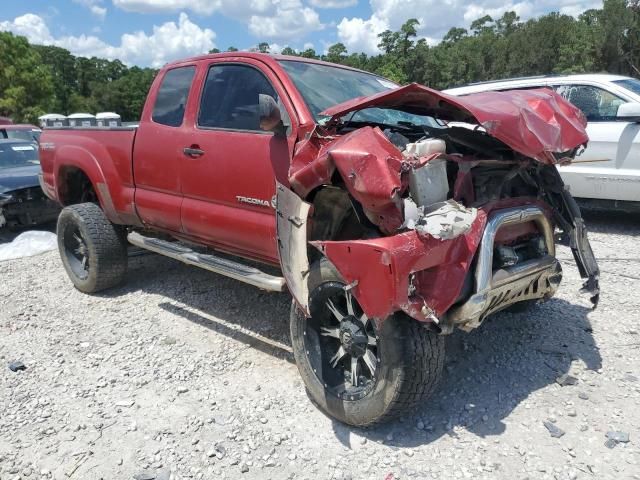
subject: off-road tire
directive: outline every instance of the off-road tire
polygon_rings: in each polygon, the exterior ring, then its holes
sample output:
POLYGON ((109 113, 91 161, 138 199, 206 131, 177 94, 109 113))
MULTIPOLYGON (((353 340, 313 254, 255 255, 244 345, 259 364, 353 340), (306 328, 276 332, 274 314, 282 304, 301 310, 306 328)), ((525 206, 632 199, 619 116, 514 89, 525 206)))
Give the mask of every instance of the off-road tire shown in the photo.
MULTIPOLYGON (((379 371, 372 390, 365 396, 355 401, 339 398, 327 390, 313 370, 305 350, 304 332, 307 320, 294 301, 291 308, 290 321, 291 339, 296 362, 309 396, 324 412, 342 422, 350 425, 364 427, 386 422, 413 411, 422 404, 434 391, 442 373, 445 353, 444 338, 404 314, 395 314, 386 319, 378 332, 379 340, 379 371)), ((324 257, 311 267, 309 282, 310 298, 319 286, 327 282, 344 282, 333 265, 324 257)))
POLYGON ((127 246, 124 229, 111 223, 97 204, 91 203, 83 203, 65 207, 59 215, 57 226, 58 248, 65 269, 74 286, 79 290, 85 293, 95 293, 115 286, 121 283, 126 275, 127 267, 127 246), (86 263, 88 267, 85 272, 80 271, 78 264, 69 248, 69 235, 79 234, 84 243, 88 254, 86 263))

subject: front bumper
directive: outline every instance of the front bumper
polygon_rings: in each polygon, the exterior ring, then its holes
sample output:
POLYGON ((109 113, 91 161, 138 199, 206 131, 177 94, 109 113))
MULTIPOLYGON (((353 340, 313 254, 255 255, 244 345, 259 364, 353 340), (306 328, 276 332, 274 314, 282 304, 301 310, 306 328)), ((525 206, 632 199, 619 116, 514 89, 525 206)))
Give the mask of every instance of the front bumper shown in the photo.
POLYGON ((481 209, 468 232, 455 238, 442 241, 428 235, 422 237, 413 231, 376 239, 340 242, 313 242, 329 258, 347 283, 353 285, 353 292, 364 312, 370 317, 382 321, 396 311, 402 311, 418 321, 438 323, 443 332, 451 332, 455 326, 468 330, 475 328, 490 314, 520 301, 548 298, 554 294, 562 278, 560 263, 555 258, 554 232, 542 205, 529 203, 515 206, 509 205, 487 211, 481 209), (494 244, 500 227, 535 222, 544 240, 546 255, 495 271, 493 267, 494 244), (470 274, 473 280, 472 288, 464 288, 470 274))
POLYGON ((489 315, 521 301, 549 298, 554 295, 562 280, 562 270, 559 262, 555 257, 555 246, 552 227, 541 207, 530 206, 525 208, 515 208, 496 211, 489 218, 478 253, 476 268, 474 273, 475 281, 475 289, 472 295, 461 305, 453 307, 447 314, 447 324, 469 330, 476 328, 489 315), (535 222, 544 239, 547 255, 520 263, 510 267, 493 271, 494 242, 498 231, 502 226, 522 224, 529 222, 535 222))

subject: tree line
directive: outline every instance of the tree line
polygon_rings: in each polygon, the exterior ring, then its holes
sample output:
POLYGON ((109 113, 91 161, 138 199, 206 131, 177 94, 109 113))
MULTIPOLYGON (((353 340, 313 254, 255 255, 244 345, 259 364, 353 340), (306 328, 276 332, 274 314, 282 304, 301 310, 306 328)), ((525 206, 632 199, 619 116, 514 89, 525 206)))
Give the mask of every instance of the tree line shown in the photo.
MULTIPOLYGON (((442 89, 472 82, 520 76, 593 72, 605 72, 640 77, 640 0, 604 0, 602 9, 589 9, 576 17, 555 12, 522 22, 515 12, 509 11, 495 19, 487 15, 472 22, 469 29, 452 27, 437 45, 429 45, 425 39, 417 37, 420 25, 417 19, 408 19, 398 31, 385 31, 378 35, 380 54, 350 53, 342 42, 331 45, 324 54, 317 54, 312 48, 300 52, 286 46, 280 53, 334 62, 377 73, 400 83, 417 82, 438 89, 442 89)), ((52 46, 30 45, 26 38, 0 31, 0 116, 11 116, 16 121, 34 121, 41 114, 51 112, 67 114, 80 111, 116 111, 125 120, 138 120, 148 89, 157 71, 149 68, 128 67, 118 60, 76 57, 64 49, 52 46)), ((269 53, 270 45, 263 41, 254 50, 269 53)), ((233 45, 226 51, 238 51, 233 45)), ((215 48, 211 53, 221 52, 215 48)))
POLYGON ((16 122, 35 123, 40 115, 53 112, 67 115, 76 112, 87 112, 114 111, 120 114, 124 120, 138 120, 150 85, 157 71, 150 68, 128 67, 118 60, 111 61, 94 57, 88 58, 74 56, 68 50, 54 46, 32 45, 23 36, 16 36, 9 32, 0 32, 0 116, 10 117, 16 122))

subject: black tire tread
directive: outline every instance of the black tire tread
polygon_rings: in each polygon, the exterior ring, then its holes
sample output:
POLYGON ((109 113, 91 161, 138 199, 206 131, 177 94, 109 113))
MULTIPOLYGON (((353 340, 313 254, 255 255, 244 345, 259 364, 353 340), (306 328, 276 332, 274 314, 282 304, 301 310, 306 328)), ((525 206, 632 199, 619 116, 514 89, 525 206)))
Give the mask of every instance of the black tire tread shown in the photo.
POLYGON ((391 421, 417 408, 434 393, 441 378, 445 360, 444 338, 435 332, 428 329, 413 319, 404 318, 400 320, 406 330, 404 334, 404 365, 402 369, 405 377, 398 384, 386 413, 373 422, 365 426, 370 426, 391 421))
POLYGON ((127 268, 127 247, 123 229, 111 223, 98 205, 93 203, 84 203, 66 206, 60 215, 59 222, 69 215, 74 217, 72 221, 80 220, 84 226, 88 237, 86 241, 90 243, 91 253, 95 260, 89 267, 95 269, 89 282, 78 282, 72 273, 68 273, 76 288, 86 293, 95 293, 116 286, 122 282, 126 274, 127 268))
MULTIPOLYGON (((395 314, 384 321, 393 329, 390 333, 399 343, 397 350, 402 352, 395 370, 399 376, 390 400, 381 414, 367 422, 352 422, 343 415, 333 413, 327 409, 327 405, 312 397, 313 401, 323 410, 342 421, 361 427, 369 427, 391 421, 424 405, 424 401, 433 394, 442 375, 445 357, 445 342, 442 336, 403 314, 395 314)), ((310 291, 324 282, 342 279, 329 260, 323 257, 311 267, 308 285, 310 291)), ((293 302, 291 312, 293 323, 296 315, 302 315, 293 302)), ((298 364, 301 374, 306 383, 308 372, 298 364)))

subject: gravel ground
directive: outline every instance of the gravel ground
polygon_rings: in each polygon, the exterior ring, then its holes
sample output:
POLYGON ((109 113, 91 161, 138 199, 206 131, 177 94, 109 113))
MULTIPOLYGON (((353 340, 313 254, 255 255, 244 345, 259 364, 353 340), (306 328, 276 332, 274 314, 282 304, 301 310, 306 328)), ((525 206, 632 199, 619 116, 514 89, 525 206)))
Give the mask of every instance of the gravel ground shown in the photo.
POLYGON ((469 335, 459 332, 447 338, 446 375, 436 395, 410 417, 370 430, 352 429, 328 419, 311 404, 300 381, 287 338, 289 295, 263 294, 249 286, 154 255, 131 257, 128 284, 103 295, 88 296, 72 289, 56 252, 0 263, 0 479, 212 479, 486 479, 640 479, 640 298, 637 293, 640 277, 640 218, 599 214, 588 217, 593 247, 601 263, 603 294, 599 310, 592 312, 578 290, 581 282, 566 247, 558 252, 565 265, 565 279, 557 297, 525 314, 499 314, 469 335), (28 368, 12 373, 7 365, 18 359, 28 368))

